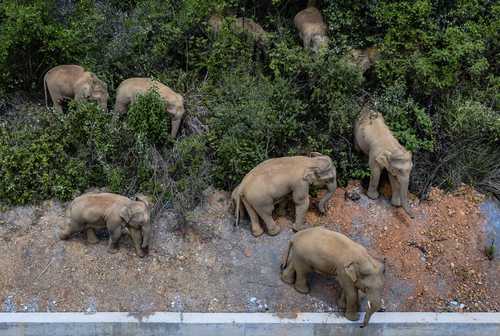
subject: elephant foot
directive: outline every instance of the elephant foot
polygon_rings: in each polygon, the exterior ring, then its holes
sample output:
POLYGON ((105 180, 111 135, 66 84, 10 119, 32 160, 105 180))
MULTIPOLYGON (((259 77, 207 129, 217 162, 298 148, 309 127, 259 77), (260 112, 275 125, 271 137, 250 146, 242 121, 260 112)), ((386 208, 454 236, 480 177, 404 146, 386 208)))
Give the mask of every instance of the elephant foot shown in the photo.
POLYGON ((137 250, 136 252, 137 254, 140 258, 144 258, 146 255, 145 250, 144 252, 141 248, 141 250, 137 250))
POLYGON ((285 273, 283 272, 280 277, 282 281, 290 285, 293 285, 295 281, 294 277, 292 276, 285 276, 285 273))
POLYGON ((59 239, 62 240, 66 240, 68 239, 70 235, 64 232, 63 233, 59 233, 59 239))
POLYGON ((257 237, 261 236, 264 232, 262 228, 258 227, 259 228, 253 228, 252 226, 251 232, 254 237, 257 237))
POLYGON ((92 234, 87 234, 87 242, 90 244, 97 244, 99 241, 95 234, 95 232, 92 236, 92 234))
POLYGON ((118 247, 109 247, 108 249, 108 253, 112 254, 116 254, 118 251, 118 247))
POLYGON ((398 198, 394 198, 394 196, 391 200, 391 204, 394 206, 398 207, 401 206, 401 200, 398 198))
POLYGON ((367 194, 368 197, 373 200, 378 199, 379 196, 379 192, 375 190, 376 191, 368 191, 367 194))
POLYGON ((282 228, 278 225, 275 225, 269 228, 268 229, 268 235, 273 236, 274 236, 280 233, 281 229, 282 228))
POLYGON ((345 315, 346 318, 351 321, 358 321, 359 319, 359 313, 357 312, 346 312, 345 315))
POLYGON ((308 286, 307 285, 303 285, 295 283, 294 287, 297 292, 304 294, 308 294, 310 290, 308 286))

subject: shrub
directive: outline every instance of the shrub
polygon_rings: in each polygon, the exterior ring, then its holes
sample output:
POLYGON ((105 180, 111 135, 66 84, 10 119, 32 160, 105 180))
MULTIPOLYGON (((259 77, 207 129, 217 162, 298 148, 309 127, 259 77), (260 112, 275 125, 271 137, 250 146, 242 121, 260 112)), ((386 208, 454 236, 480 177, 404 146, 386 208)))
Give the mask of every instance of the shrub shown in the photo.
POLYGON ((135 102, 130 105, 127 113, 126 122, 128 126, 135 135, 147 143, 158 145, 163 143, 168 140, 172 140, 170 136, 170 122, 166 108, 166 104, 156 89, 152 89, 146 93, 138 96, 135 102))
POLYGON ((301 101, 294 97, 295 89, 286 81, 278 79, 273 82, 265 77, 256 78, 244 73, 227 73, 224 79, 216 87, 208 89, 213 90, 208 105, 213 115, 209 122, 210 131, 208 135, 210 145, 214 152, 214 178, 218 185, 227 188, 231 188, 240 181, 242 177, 256 165, 269 157, 281 156, 286 154, 290 145, 297 138, 300 131, 300 126, 297 121, 297 116, 304 112, 304 106, 301 101))
POLYGON ((434 144, 433 124, 431 119, 424 108, 422 107, 411 98, 406 95, 406 87, 403 83, 398 83, 393 86, 387 87, 376 99, 376 107, 378 111, 382 113, 389 127, 401 144, 411 151, 422 150, 432 151, 434 144))

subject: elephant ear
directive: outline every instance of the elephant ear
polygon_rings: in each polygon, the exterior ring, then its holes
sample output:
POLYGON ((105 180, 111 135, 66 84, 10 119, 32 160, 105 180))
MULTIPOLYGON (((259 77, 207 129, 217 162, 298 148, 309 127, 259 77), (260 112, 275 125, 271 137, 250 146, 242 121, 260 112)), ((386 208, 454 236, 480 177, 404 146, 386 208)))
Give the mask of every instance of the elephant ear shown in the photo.
POLYGON ((151 197, 141 194, 139 194, 135 196, 135 200, 138 201, 143 202, 149 209, 152 203, 151 197))
POLYGON ((315 167, 311 167, 313 168, 307 168, 304 173, 303 180, 308 181, 306 182, 311 183, 315 181, 317 177, 316 176, 316 172, 317 168, 315 167))
POLYGON ((356 267, 353 261, 351 263, 344 266, 344 269, 346 273, 353 282, 356 282, 357 280, 357 274, 356 267))
POLYGON ((128 206, 124 206, 120 211, 120 216, 127 225, 130 221, 133 215, 132 216, 131 210, 128 206))
POLYGON ((381 166, 387 169, 388 169, 392 153, 390 151, 384 150, 386 151, 382 151, 375 159, 376 162, 381 166))
POLYGON ((83 85, 81 89, 81 94, 82 98, 88 99, 90 96, 92 88, 91 87, 90 83, 87 83, 83 85))

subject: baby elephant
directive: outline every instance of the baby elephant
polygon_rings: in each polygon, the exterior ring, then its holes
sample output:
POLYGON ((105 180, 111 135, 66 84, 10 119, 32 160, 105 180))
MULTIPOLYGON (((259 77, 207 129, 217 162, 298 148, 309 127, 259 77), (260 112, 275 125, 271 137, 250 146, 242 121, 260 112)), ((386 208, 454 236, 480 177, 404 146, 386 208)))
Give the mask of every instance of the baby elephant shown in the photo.
POLYGON ((291 193, 295 204, 296 218, 294 226, 294 230, 300 230, 304 228, 305 214, 309 206, 309 185, 327 186, 328 191, 319 203, 319 210, 324 214, 328 202, 334 194, 336 189, 336 170, 330 157, 317 153, 311 153, 312 157, 300 156, 285 157, 266 160, 258 165, 247 174, 233 192, 232 197, 235 208, 236 226, 239 222, 239 218, 243 216, 246 210, 250 217, 252 234, 257 237, 262 234, 263 230, 259 222, 259 216, 267 226, 268 235, 277 235, 280 231, 280 227, 274 222, 272 215, 274 204, 278 203, 285 197, 291 193))
POLYGON ((412 169, 412 153, 408 151, 399 143, 385 123, 383 116, 379 113, 371 110, 367 107, 364 107, 355 124, 354 130, 355 138, 355 147, 364 153, 369 156, 369 165, 371 172, 371 176, 367 196, 372 199, 378 198, 379 194, 377 190, 381 173, 383 169, 387 169, 392 191, 392 199, 391 201, 394 206, 401 206, 412 219, 414 216, 409 206, 408 197, 408 190, 410 174, 412 169))
POLYGON ((369 255, 364 247, 358 244, 342 234, 319 227, 315 227, 298 232, 293 236, 283 257, 281 279, 288 284, 294 284, 295 289, 301 293, 308 293, 310 289, 307 283, 307 273, 314 272, 326 275, 334 275, 341 286, 341 291, 338 306, 346 309, 346 317, 350 320, 355 321, 359 319, 359 310, 358 289, 367 294, 368 310, 365 315, 363 326, 367 325, 372 314, 381 308, 383 301, 381 297, 384 284, 384 265, 369 255))
POLYGON ((172 115, 171 128, 171 135, 174 139, 178 132, 185 111, 184 106, 184 101, 182 96, 160 82, 147 78, 129 78, 120 84, 117 90, 115 108, 114 107, 115 113, 121 114, 126 112, 130 104, 134 102, 139 94, 144 94, 150 89, 155 88, 166 103, 166 112, 172 115))
POLYGON ((98 78, 94 73, 86 71, 83 67, 76 65, 60 65, 49 70, 44 77, 44 84, 45 104, 47 105, 47 89, 49 93, 55 108, 58 112, 62 112, 62 105, 64 100, 69 99, 73 99, 77 101, 96 101, 104 111, 107 111, 108 92, 106 84, 98 78))
POLYGON ((328 46, 327 27, 319 10, 315 7, 310 6, 296 14, 294 19, 294 23, 299 32, 299 35, 303 42, 304 48, 313 50, 314 52, 318 52, 322 48, 328 46))
POLYGON ((117 252, 119 240, 123 231, 126 230, 130 234, 138 256, 142 258, 146 254, 144 250, 148 248, 151 234, 150 211, 150 205, 147 197, 141 195, 137 196, 135 201, 120 195, 108 193, 88 193, 76 198, 70 205, 67 210, 68 226, 59 235, 60 239, 65 240, 69 238, 72 234, 86 230, 88 242, 94 244, 98 241, 94 230, 106 227, 110 233, 109 252, 113 254, 117 252))

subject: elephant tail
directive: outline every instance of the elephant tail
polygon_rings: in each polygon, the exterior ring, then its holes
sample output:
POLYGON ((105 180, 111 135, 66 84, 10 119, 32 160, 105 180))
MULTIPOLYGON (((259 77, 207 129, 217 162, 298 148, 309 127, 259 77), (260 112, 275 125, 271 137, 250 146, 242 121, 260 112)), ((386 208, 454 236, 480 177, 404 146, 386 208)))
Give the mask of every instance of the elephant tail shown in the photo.
POLYGON ((44 89, 44 95, 46 108, 48 109, 47 91, 47 74, 45 74, 43 79, 44 89))
POLYGON ((290 258, 290 253, 292 248, 293 240, 290 240, 288 244, 287 248, 284 254, 283 255, 282 262, 280 266, 281 270, 283 270, 287 267, 289 258, 290 258))
POLYGON ((235 227, 239 226, 240 216, 241 197, 239 189, 241 187, 238 185, 233 192, 232 197, 233 203, 234 201, 235 211, 235 215, 234 213, 235 220, 234 225, 235 227))

